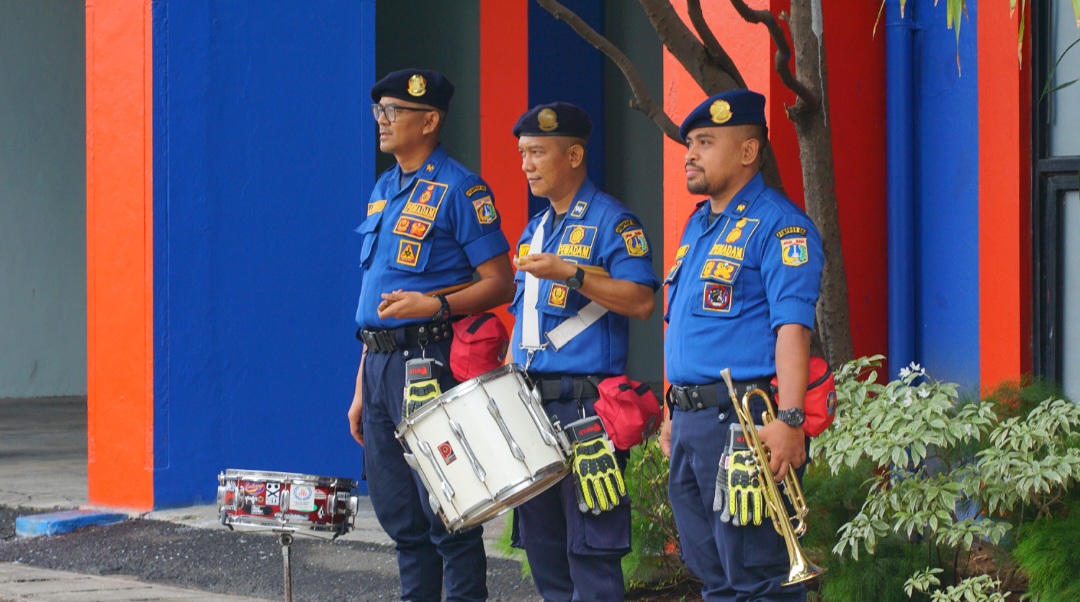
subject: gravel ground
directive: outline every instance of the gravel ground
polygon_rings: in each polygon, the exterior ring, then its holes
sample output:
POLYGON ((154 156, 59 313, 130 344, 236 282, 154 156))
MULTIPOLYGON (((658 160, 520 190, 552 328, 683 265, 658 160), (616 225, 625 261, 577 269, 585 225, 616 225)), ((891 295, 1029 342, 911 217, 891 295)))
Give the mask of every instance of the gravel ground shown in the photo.
MULTIPOLYGON (((106 576, 126 575, 150 582, 229 594, 280 600, 283 595, 284 574, 281 547, 273 534, 192 528, 162 521, 135 519, 103 527, 87 527, 68 534, 48 537, 15 538, 14 525, 16 517, 45 511, 0 506, 0 562, 16 562, 43 568, 106 576)), ((360 542, 336 542, 297 536, 291 551, 293 600, 297 602, 336 600, 374 601, 397 600, 399 592, 395 557, 392 547, 360 542)), ((518 561, 488 558, 488 584, 491 602, 538 600, 532 582, 522 579, 518 561)))

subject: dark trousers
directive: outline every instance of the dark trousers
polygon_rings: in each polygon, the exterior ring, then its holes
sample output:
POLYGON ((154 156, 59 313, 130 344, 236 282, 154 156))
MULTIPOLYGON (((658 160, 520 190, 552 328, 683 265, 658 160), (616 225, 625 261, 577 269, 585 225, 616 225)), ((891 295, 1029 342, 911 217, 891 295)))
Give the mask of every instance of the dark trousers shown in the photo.
MULTIPOLYGON (((395 437, 394 430, 401 417, 406 361, 420 357, 419 347, 386 353, 368 353, 365 360, 362 384, 364 405, 363 418, 365 469, 370 498, 380 524, 395 542, 403 600, 414 602, 440 602, 445 582, 446 602, 479 602, 487 599, 486 574, 487 565, 481 527, 451 535, 428 504, 428 495, 418 475, 404 460, 402 446, 395 437)), ((448 363, 450 340, 426 346, 426 357, 439 360, 445 365, 439 385, 444 393, 458 384, 452 377, 448 363)))
POLYGON ((687 411, 675 410, 672 420, 671 460, 668 489, 679 537, 683 559, 690 571, 704 582, 702 597, 705 602, 804 602, 807 591, 802 584, 780 587, 787 577, 789 565, 785 542, 767 517, 760 526, 737 527, 721 521, 720 514, 712 511, 719 460, 727 437, 728 426, 738 422, 728 403, 727 408, 687 411))
MULTIPOLYGON (((554 486, 515 509, 521 543, 526 551, 535 585, 546 602, 620 602, 625 598, 621 560, 631 549, 631 523, 630 500, 626 495, 615 509, 595 515, 581 513, 578 508, 575 479, 572 473, 554 486)), ((591 408, 595 399, 587 399, 580 404, 575 400, 559 400, 545 403, 545 409, 564 426, 580 417, 579 406, 589 416, 596 415, 591 408)), ((620 458, 620 465, 625 466, 624 458, 620 458)))

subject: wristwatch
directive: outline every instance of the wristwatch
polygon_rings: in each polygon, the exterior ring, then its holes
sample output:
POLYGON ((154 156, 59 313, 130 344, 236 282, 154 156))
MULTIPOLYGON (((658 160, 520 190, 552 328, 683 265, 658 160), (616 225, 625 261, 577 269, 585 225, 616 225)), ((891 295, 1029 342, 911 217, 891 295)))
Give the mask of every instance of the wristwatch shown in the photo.
POLYGON ((440 301, 440 309, 430 318, 434 321, 443 321, 449 319, 451 315, 450 307, 445 295, 437 295, 434 297, 440 301))
POLYGON ((781 410, 776 413, 776 419, 792 427, 798 428, 802 426, 805 420, 805 414, 802 408, 790 408, 781 410))
POLYGON ((564 281, 567 287, 571 290, 576 290, 581 288, 585 275, 585 271, 580 267, 578 267, 574 275, 568 278, 564 281))

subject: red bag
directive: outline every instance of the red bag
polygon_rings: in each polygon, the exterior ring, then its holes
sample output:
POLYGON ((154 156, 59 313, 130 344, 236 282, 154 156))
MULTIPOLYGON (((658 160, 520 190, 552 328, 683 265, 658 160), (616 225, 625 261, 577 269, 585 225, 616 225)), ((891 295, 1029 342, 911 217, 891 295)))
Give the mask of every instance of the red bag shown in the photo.
POLYGON ((624 375, 604 379, 598 385, 599 399, 594 406, 596 413, 601 419, 614 446, 621 450, 627 450, 653 435, 659 429, 662 413, 662 406, 655 394, 648 385, 629 379, 624 375))
MULTIPOLYGON (((804 398, 803 408, 805 415, 803 429, 807 436, 814 437, 820 434, 830 426, 834 419, 837 400, 834 376, 827 362, 821 357, 811 356, 809 364, 809 370, 807 392, 804 398)), ((777 378, 773 377, 771 383, 777 408, 779 407, 778 384, 777 378)))
POLYGON ((453 323, 454 336, 451 346, 449 362, 454 378, 460 382, 469 380, 499 367, 504 363, 509 345, 509 338, 505 327, 495 314, 487 312, 470 315, 453 323))

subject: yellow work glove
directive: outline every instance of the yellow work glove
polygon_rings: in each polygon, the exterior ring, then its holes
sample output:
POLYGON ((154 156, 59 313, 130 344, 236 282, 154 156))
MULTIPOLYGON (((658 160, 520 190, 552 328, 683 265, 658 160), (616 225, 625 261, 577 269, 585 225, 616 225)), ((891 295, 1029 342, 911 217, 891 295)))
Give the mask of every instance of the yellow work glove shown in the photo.
POLYGON ((596 514, 615 508, 626 493, 625 483, 614 454, 614 449, 598 417, 591 417, 574 422, 566 427, 572 442, 572 467, 577 483, 576 491, 580 511, 596 514))
MULTIPOLYGON (((727 496, 728 500, 728 520, 733 519, 734 526, 744 526, 749 524, 760 525, 764 517, 768 517, 768 510, 764 504, 763 493, 755 458, 752 451, 734 451, 728 458, 728 464, 727 468, 728 478, 727 496)), ((720 519, 725 519, 723 514, 720 519)))
POLYGON ((406 366, 406 382, 404 390, 402 413, 402 418, 406 418, 425 404, 441 395, 441 388, 437 379, 442 365, 440 361, 422 358, 407 361, 406 366))

